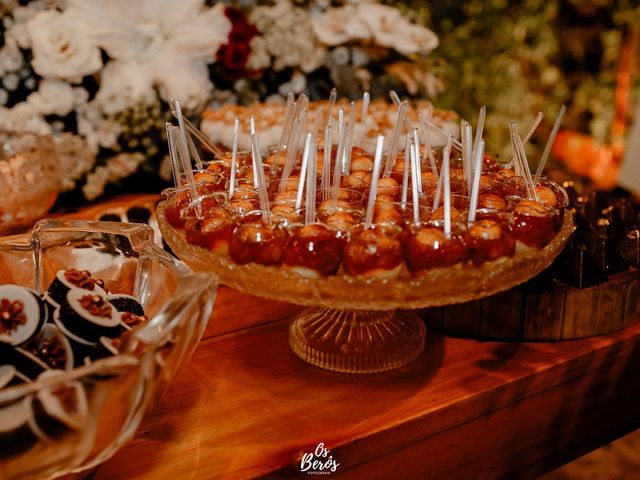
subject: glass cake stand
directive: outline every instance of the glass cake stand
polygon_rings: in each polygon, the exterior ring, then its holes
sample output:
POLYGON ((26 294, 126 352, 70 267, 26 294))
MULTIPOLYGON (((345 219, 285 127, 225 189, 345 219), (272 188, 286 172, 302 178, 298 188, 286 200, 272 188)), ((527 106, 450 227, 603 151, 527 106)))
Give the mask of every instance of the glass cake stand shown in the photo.
POLYGON ((260 297, 302 305, 309 307, 292 319, 289 332, 289 342, 293 351, 304 361, 325 369, 349 373, 372 373, 394 369, 410 363, 423 351, 425 343, 425 324, 414 310, 465 302, 494 294, 511 288, 528 280, 549 266, 565 245, 573 229, 572 214, 565 210, 562 225, 551 242, 540 251, 502 258, 475 268, 458 267, 433 269, 418 276, 412 276, 407 272, 397 279, 387 280, 337 274, 332 276, 310 279, 283 268, 253 264, 237 265, 229 258, 186 242, 183 232, 171 228, 165 217, 166 200, 157 206, 157 219, 163 237, 176 255, 196 271, 216 272, 222 284, 260 297))

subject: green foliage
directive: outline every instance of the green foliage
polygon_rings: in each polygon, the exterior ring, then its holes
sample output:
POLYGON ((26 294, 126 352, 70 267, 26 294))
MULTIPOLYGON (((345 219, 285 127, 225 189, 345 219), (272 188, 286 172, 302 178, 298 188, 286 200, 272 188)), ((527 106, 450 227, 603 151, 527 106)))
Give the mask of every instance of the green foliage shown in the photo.
MULTIPOLYGON (((509 143, 508 120, 517 120, 522 132, 539 110, 545 114, 547 128, 539 130, 538 141, 543 140, 561 104, 565 103, 569 108, 565 125, 589 133, 602 142, 607 141, 614 115, 614 94, 616 83, 616 67, 623 35, 634 25, 640 25, 640 8, 638 0, 482 0, 425 2, 416 0, 401 2, 389 2, 415 12, 415 17, 435 31, 440 39, 440 46, 432 54, 432 70, 444 81, 445 89, 436 102, 440 107, 453 109, 474 123, 481 104, 488 107, 486 130, 489 150, 502 151, 509 143)), ((633 99, 637 99, 640 85, 636 74, 633 99)), ((640 52, 636 52, 636 65, 640 65, 640 52)))

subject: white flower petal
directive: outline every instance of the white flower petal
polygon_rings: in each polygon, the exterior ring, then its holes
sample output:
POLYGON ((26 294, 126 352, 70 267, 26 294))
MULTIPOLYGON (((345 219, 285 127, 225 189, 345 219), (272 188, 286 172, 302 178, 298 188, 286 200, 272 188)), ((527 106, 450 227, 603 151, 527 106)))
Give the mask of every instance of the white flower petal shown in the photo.
POLYGON ((174 57, 156 59, 153 63, 153 73, 156 85, 158 86, 161 98, 167 102, 174 98, 180 101, 184 109, 191 110, 200 107, 206 102, 213 89, 213 85, 210 80, 206 65, 198 62, 188 62, 174 57))
POLYGON ((396 37, 396 43, 395 47, 397 51, 405 55, 409 55, 415 53, 419 53, 426 54, 430 52, 438 46, 438 37, 430 30, 424 27, 417 25, 407 25, 401 32, 397 32, 396 37))
POLYGON ((147 37, 141 33, 143 25, 135 8, 136 2, 120 0, 93 0, 89 2, 82 0, 68 0, 71 6, 68 11, 78 18, 78 23, 83 26, 89 36, 113 58, 118 59, 125 59, 140 58, 144 53, 147 46, 147 37))
POLYGON ((226 43, 228 39, 228 35, 232 28, 232 24, 224 14, 224 8, 222 4, 216 4, 216 6, 195 17, 189 22, 178 25, 172 30, 170 38, 168 40, 168 44, 177 48, 184 53, 187 58, 194 59, 201 59, 210 62, 214 60, 215 54, 221 46, 226 43))
POLYGON ((128 109, 141 102, 147 103, 154 98, 153 89, 153 80, 150 69, 144 62, 122 61, 115 60, 108 63, 102 73, 101 85, 95 99, 96 104, 106 113, 110 114, 119 112, 128 109))
MULTIPOLYGON (((142 14, 146 21, 159 22, 168 28, 190 22, 195 18, 203 8, 204 4, 204 0, 134 0, 134 3, 140 3, 142 14)), ((223 4, 216 4, 216 8, 219 5, 224 8, 223 4)))
POLYGON ((380 28, 390 28, 397 21, 404 21, 399 10, 390 6, 373 3, 362 3, 357 5, 356 14, 369 28, 372 34, 375 35, 380 28))
POLYGON ((342 8, 333 8, 328 10, 323 14, 319 14, 311 16, 311 21, 313 28, 315 34, 322 43, 329 46, 334 46, 342 44, 352 40, 362 40, 370 38, 371 34, 368 27, 357 15, 353 8, 346 7, 342 8))

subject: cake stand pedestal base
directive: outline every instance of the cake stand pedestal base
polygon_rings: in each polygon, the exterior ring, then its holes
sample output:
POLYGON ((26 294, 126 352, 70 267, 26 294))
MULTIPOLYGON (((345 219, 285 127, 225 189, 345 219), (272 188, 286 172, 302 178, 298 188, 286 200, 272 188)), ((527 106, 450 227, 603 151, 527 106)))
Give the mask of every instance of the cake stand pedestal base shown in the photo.
POLYGON ((289 330, 289 343, 295 354, 303 360, 315 366, 329 370, 347 373, 372 373, 385 371, 401 367, 411 362, 425 349, 425 326, 421 318, 413 311, 376 311, 342 310, 319 307, 313 307, 300 312, 291 322, 289 330))

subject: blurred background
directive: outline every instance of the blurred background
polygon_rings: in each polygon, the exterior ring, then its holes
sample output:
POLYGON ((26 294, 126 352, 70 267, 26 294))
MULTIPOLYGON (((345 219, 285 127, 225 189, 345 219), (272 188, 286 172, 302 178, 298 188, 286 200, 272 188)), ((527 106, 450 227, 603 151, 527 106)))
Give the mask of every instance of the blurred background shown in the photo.
POLYGON ((156 191, 169 181, 170 169, 165 147, 164 124, 170 117, 168 100, 178 97, 192 119, 198 119, 205 108, 232 102, 247 105, 259 101, 281 101, 289 93, 305 92, 313 99, 327 98, 334 84, 342 97, 359 98, 366 89, 375 97, 385 97, 391 89, 408 98, 427 98, 440 108, 453 110, 475 124, 479 107, 487 105, 486 149, 499 154, 509 148, 508 123, 512 119, 527 125, 539 110, 545 114, 545 123, 527 149, 530 158, 537 158, 562 103, 569 109, 554 149, 554 157, 578 175, 591 178, 599 188, 613 189, 640 82, 638 72, 640 8, 637 0, 562 0, 376 1, 287 0, 261 1, 148 0, 131 5, 121 0, 84 2, 79 0, 0 1, 0 130, 54 135, 61 167, 60 194, 56 206, 90 202, 109 194, 133 191, 156 191), (376 35, 362 34, 363 21, 376 35))

